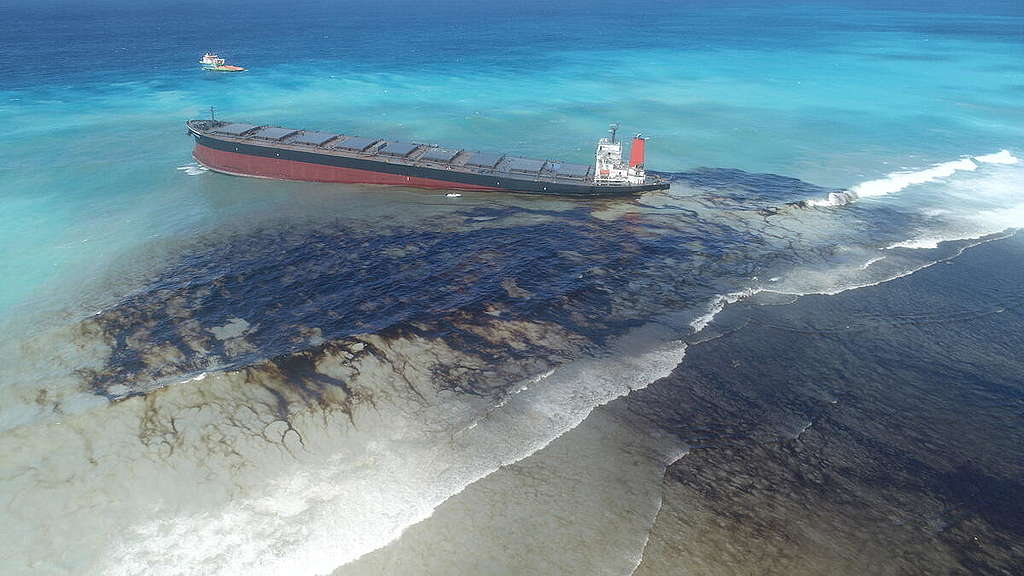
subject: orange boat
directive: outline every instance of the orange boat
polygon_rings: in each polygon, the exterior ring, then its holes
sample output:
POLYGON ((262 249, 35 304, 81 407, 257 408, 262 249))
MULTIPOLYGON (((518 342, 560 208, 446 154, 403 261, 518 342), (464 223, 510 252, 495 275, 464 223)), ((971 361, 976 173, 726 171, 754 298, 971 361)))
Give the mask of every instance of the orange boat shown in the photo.
POLYGON ((222 72, 239 72, 244 71, 247 69, 242 67, 230 65, 216 65, 218 66, 206 67, 206 70, 222 72))

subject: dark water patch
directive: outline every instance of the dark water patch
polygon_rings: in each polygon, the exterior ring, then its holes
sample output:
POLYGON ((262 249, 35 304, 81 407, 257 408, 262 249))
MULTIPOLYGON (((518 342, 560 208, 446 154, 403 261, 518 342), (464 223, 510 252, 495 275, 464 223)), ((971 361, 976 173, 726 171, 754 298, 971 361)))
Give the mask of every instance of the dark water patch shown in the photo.
MULTIPOLYGON (((495 359, 483 330, 474 324, 475 318, 527 318, 534 322, 558 321, 597 339, 620 332, 637 320, 610 319, 611 292, 602 286, 616 278, 609 275, 587 275, 602 253, 608 254, 616 235, 587 223, 570 221, 449 233, 413 233, 361 235, 350 229, 309 231, 302 234, 270 232, 241 238, 193 252, 153 286, 85 323, 113 349, 105 369, 85 374, 96 393, 114 397, 126 396, 123 386, 136 381, 143 391, 148 381, 209 369, 254 365, 266 358, 278 370, 315 391, 325 383, 312 377, 308 352, 355 333, 385 333, 390 327, 401 327, 495 359), (581 314, 604 321, 574 322, 581 314)), ((504 354, 542 356, 539 345, 525 345, 504 354)), ((609 258, 611 268, 626 264, 622 256, 609 258)), ((623 249, 624 241, 617 252, 638 255, 642 248, 623 249)))
MULTIPOLYGON (((113 350, 109 363, 111 370, 101 381, 122 382, 141 376, 155 378, 202 369, 214 365, 239 365, 305 348, 314 330, 318 339, 334 339, 357 333, 376 332, 390 326, 437 317, 462 309, 480 309, 483 304, 500 303, 513 314, 534 315, 558 298, 572 299, 589 287, 580 280, 595 255, 610 248, 608 237, 595 236, 584 226, 542 224, 524 227, 480 229, 457 233, 425 232, 374 235, 347 229, 288 232, 266 231, 255 235, 230 239, 222 244, 201 246, 147 291, 88 321, 99 327, 113 350), (531 298, 514 297, 501 285, 511 277, 531 298), (558 249, 570 248, 585 256, 578 262, 557 257, 558 249)), ((586 294, 587 307, 609 307, 600 291, 586 294)))
MULTIPOLYGON (((111 351, 104 367, 81 374, 91 391, 113 398, 141 393, 170 380, 213 369, 234 369, 319 348, 326 343, 400 327, 428 326, 433 338, 461 350, 490 352, 479 330, 460 330, 464 318, 494 319, 555 325, 588 343, 586 350, 597 353, 607 339, 663 314, 704 309, 715 295, 734 291, 771 268, 826 262, 843 256, 843 236, 816 243, 795 230, 800 218, 847 220, 851 236, 869 228, 883 236, 900 228, 888 220, 907 222, 902 213, 866 214, 855 208, 837 212, 795 211, 779 206, 794 198, 824 194, 824 189, 792 178, 730 170, 705 170, 668 176, 688 186, 684 200, 662 196, 683 210, 660 210, 636 199, 585 200, 566 209, 566 202, 532 198, 517 205, 479 204, 411 222, 394 219, 377 225, 354 219, 302 224, 289 222, 201 237, 144 288, 83 323, 82 339, 100 339, 111 351)), ((539 351, 534 345, 494 352, 502 357, 526 357, 539 351)))
POLYGON ((710 196, 711 201, 728 202, 732 208, 751 210, 759 210, 771 208, 778 208, 792 202, 798 202, 807 198, 826 197, 831 190, 795 178, 767 173, 752 173, 737 169, 715 168, 701 168, 693 171, 662 174, 674 182, 682 182, 706 191, 718 192, 714 196, 710 196))
POLYGON ((1019 538, 1024 538, 1024 503, 1019 496, 1024 490, 1024 476, 1010 479, 992 476, 968 462, 948 472, 942 480, 942 485, 947 488, 949 499, 960 504, 952 511, 963 510, 965 516, 974 515, 979 516, 992 525, 1019 538))
MULTIPOLYGON (((682 273, 687 269, 705 269, 709 259, 745 273, 748 267, 729 253, 762 243, 750 234, 676 215, 673 230, 642 220, 596 221, 588 212, 602 205, 586 205, 576 210, 474 208, 462 216, 461 226, 429 222, 421 228, 377 231, 350 224, 309 228, 279 228, 198 240, 185 256, 142 290, 84 323, 113 350, 105 369, 87 376, 93 389, 106 395, 112 386, 146 382, 216 367, 236 367, 307 349, 321 342, 422 322, 433 325, 457 312, 486 317, 488 309, 500 309, 503 316, 559 324, 596 341, 630 328, 658 309, 698 301, 707 282, 682 273), (508 219, 543 216, 533 224, 508 219), (705 246, 695 254, 693 244, 705 246)), ((478 346, 462 333, 466 347, 478 346)))
POLYGON ((591 343, 556 326, 499 319, 487 315, 477 316, 459 313, 430 324, 421 322, 386 329, 378 333, 331 341, 306 349, 149 391, 142 397, 117 401, 144 402, 139 431, 140 442, 166 459, 182 448, 229 460, 232 466, 248 466, 242 452, 255 440, 292 457, 313 454, 303 430, 329 429, 347 425, 357 429, 369 414, 401 404, 412 410, 429 408, 446 391, 473 397, 485 406, 507 395, 511 385, 581 355, 591 343), (195 446, 196 431, 203 437, 200 447, 195 446), (201 426, 212 419, 216 426, 201 426))
POLYGON ((1024 525, 1019 504, 1010 501, 1024 480, 1024 363, 1016 350, 1024 349, 1024 270, 1006 265, 1024 256, 1024 241, 1016 237, 973 248, 956 260, 886 284, 829 297, 804 297, 792 306, 735 305, 721 314, 731 329, 719 337, 691 347, 674 374, 612 405, 617 412, 646 428, 673 434, 692 451, 670 467, 663 486, 664 502, 637 575, 685 571, 721 574, 769 573, 898 574, 936 573, 1011 574, 1024 562, 1024 525), (850 317, 865 322, 843 328, 850 317))

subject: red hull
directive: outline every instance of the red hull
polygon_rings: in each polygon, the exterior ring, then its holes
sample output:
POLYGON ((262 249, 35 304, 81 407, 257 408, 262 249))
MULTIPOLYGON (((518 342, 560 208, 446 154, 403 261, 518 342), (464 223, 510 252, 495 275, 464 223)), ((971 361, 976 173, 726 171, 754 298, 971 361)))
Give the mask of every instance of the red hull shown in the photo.
POLYGON ((216 171, 237 175, 287 180, 321 182, 381 184, 436 189, 499 190, 494 188, 461 183, 362 170, 273 158, 266 158, 218 150, 197 144, 193 154, 196 160, 205 166, 216 171))

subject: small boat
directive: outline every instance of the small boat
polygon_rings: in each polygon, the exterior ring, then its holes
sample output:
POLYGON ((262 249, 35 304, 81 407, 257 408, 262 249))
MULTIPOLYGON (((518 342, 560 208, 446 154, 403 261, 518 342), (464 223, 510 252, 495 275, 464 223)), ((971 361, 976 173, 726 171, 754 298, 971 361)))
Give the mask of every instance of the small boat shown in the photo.
POLYGON ((207 52, 200 60, 199 63, 203 65, 203 69, 205 70, 221 72, 239 72, 247 70, 242 67, 230 65, 227 65, 225 59, 220 57, 216 54, 207 52))

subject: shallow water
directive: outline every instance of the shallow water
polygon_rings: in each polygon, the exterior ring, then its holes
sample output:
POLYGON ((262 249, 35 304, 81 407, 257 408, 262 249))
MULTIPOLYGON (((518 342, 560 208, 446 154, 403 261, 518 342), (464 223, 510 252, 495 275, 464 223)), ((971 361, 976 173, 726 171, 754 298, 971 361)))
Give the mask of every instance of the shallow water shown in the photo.
POLYGON ((718 336, 693 342, 673 373, 596 409, 586 421, 536 453, 471 485, 393 543, 342 568, 334 574, 416 573, 420 574, 561 572, 633 574, 804 574, 1013 573, 1024 554, 1019 544, 1024 518, 1015 498, 1024 468, 1020 426, 1020 349, 1024 307, 1021 268, 1005 269, 998 264, 1021 257, 1024 244, 1019 236, 971 249, 963 257, 892 282, 835 296, 806 296, 786 306, 756 298, 730 308, 715 319, 718 336))
MULTIPOLYGON (((126 7, 112 1, 88 9, 50 4, 0 7, 0 32, 17 40, 1 55, 0 108, 14 146, 0 161, 0 359, 0 484, 6 522, 0 522, 0 565, 5 573, 202 574, 446 573, 459 572, 668 573, 681 564, 699 573, 865 571, 838 534, 873 551, 885 534, 936 571, 996 572, 1018 558, 1016 516, 994 517, 962 484, 1012 487, 1018 465, 939 459, 933 446, 974 437, 927 419, 948 417, 950 399, 925 385, 941 377, 962 385, 966 366, 989 379, 970 384, 989 399, 967 404, 972 420, 1006 423, 1001 402, 1015 402, 1013 344, 983 337, 982 320, 1008 339, 1018 333, 1019 228, 1024 221, 1020 11, 1014 3, 886 8, 870 3, 799 5, 640 3, 607 38, 594 34, 609 7, 528 5, 515 15, 484 4, 379 3, 341 9, 315 4, 204 7, 205 21, 182 4, 126 7), (213 174, 192 162, 181 122, 212 105, 227 118, 445 143, 585 162, 609 120, 651 135, 649 165, 673 181, 670 190, 630 198, 586 200, 265 181, 213 174), (843 457, 903 466, 915 457, 930 475, 895 513, 879 502, 883 481, 842 473, 837 481, 868 506, 855 523, 839 489, 774 489, 798 475, 817 475, 843 457), (878 530, 878 514, 922 514, 926 526, 956 524, 932 505, 984 510, 970 518, 996 542, 978 556, 959 535, 907 529, 878 530), (211 48, 252 69, 241 76, 204 74, 192 61, 211 48), (864 396, 895 351, 915 360, 882 396, 864 396), (796 462, 779 453, 811 438, 828 457, 796 462), (911 422, 906 442, 854 424, 911 422), (801 493, 822 510, 801 517, 801 493), (776 517, 743 516, 748 509, 779 510, 776 517), (827 555, 808 552, 824 533, 827 555)), ((880 555, 876 572, 911 573, 905 560, 880 555)), ((1018 428, 988 426, 1011 455, 1018 428)))

